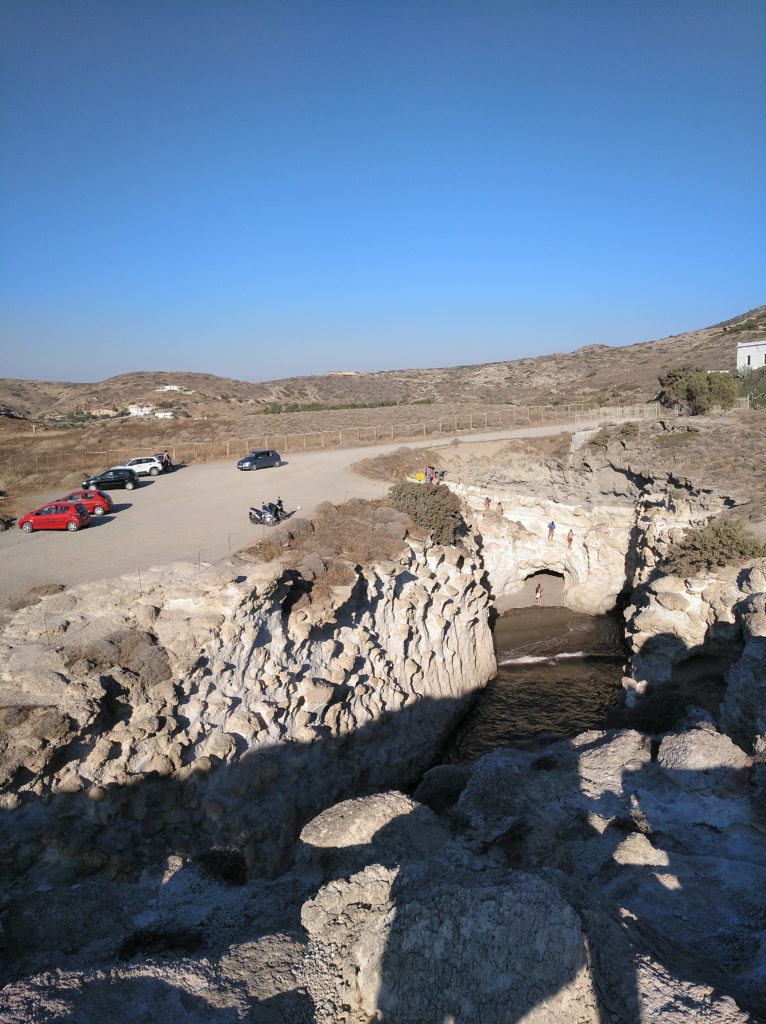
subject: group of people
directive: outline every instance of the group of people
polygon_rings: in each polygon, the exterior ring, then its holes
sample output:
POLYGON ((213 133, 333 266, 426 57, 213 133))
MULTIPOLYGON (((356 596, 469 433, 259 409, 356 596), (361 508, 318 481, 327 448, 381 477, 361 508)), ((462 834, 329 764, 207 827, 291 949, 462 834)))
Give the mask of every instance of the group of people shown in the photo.
POLYGON ((434 486, 439 484, 442 474, 433 466, 429 465, 425 471, 425 482, 434 486))
MULTIPOLYGON (((484 507, 487 512, 491 509, 491 500, 489 496, 486 496, 484 500, 484 507)), ((499 499, 496 505, 496 510, 498 514, 502 516, 504 512, 503 505, 499 499)))
MULTIPOLYGON (((548 530, 547 539, 549 542, 553 540, 555 535, 556 525, 554 521, 548 523, 547 532, 548 530)), ((574 537, 574 533, 571 527, 567 534, 567 547, 571 549, 574 537)))
POLYGON ((161 458, 161 462, 163 471, 168 472, 173 469, 173 463, 169 452, 167 449, 163 451, 161 458))
MULTIPOLYGON (((547 527, 547 538, 548 542, 553 541, 555 535, 556 527, 555 521, 551 520, 547 527)), ((571 527, 567 534, 567 547, 571 549, 574 537, 574 533, 571 527)), ((487 495, 484 499, 484 509, 488 512, 491 510, 492 504, 491 498, 487 495)), ((503 506, 500 500, 498 500, 496 506, 497 513, 502 516, 504 512, 503 506)), ((426 480, 428 480, 428 470, 426 473, 426 480)))

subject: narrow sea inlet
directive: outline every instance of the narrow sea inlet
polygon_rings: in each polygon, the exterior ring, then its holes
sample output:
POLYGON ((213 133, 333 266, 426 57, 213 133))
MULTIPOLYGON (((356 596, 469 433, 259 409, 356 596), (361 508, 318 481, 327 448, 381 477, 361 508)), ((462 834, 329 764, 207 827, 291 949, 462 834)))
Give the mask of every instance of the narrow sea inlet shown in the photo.
POLYGON ((622 667, 625 659, 619 615, 590 616, 559 607, 534 607, 514 610, 496 620, 495 635, 498 675, 482 692, 454 734, 445 754, 445 761, 465 763, 505 745, 534 746, 592 729, 604 728, 608 709, 620 701, 622 667))

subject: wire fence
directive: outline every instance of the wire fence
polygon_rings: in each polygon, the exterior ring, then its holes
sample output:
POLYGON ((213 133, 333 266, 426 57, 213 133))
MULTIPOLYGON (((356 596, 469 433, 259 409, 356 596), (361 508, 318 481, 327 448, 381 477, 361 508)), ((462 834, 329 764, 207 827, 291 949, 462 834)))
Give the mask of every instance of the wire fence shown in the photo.
MULTIPOLYGON (((322 431, 254 434, 246 437, 217 439, 170 443, 166 441, 129 447, 110 447, 99 450, 12 455, 2 459, 2 469, 27 473, 51 470, 93 472, 107 466, 118 465, 132 458, 168 449, 174 462, 193 463, 239 458, 256 449, 278 450, 281 454, 369 446, 389 442, 434 439, 556 423, 584 427, 616 422, 654 420, 676 416, 678 412, 653 402, 614 407, 576 404, 512 406, 499 410, 448 415, 423 420, 415 419, 390 424, 346 426, 322 431)), ((736 399, 735 410, 748 409, 749 399, 736 399)), ((721 412, 719 406, 710 412, 721 412)))

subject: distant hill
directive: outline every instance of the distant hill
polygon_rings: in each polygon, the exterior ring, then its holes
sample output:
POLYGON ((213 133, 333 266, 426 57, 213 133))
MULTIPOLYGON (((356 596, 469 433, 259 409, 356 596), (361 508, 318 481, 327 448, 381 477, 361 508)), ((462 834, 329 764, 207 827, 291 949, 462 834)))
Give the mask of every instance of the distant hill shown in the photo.
POLYGON ((733 370, 737 342, 766 336, 766 306, 761 306, 722 323, 659 340, 625 346, 589 345, 575 351, 494 363, 441 368, 370 372, 340 371, 327 374, 256 383, 196 373, 144 371, 117 376, 98 383, 47 382, 0 379, 0 416, 50 422, 67 421, 82 415, 124 411, 130 403, 170 409, 183 416, 233 416, 239 411, 250 414, 272 407, 377 403, 513 403, 518 405, 585 402, 624 403, 652 399, 658 390, 657 375, 671 367, 690 361, 711 370, 733 370), (180 390, 159 390, 169 385, 180 390))

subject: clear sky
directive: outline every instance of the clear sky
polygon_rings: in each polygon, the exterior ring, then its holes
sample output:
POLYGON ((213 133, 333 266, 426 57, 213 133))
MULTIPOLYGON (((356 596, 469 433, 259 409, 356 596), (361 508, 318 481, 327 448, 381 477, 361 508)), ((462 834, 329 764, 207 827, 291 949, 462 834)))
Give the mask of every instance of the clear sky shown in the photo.
POLYGON ((766 301, 766 6, 764 0, 196 0, 1 0, 0 10, 0 376, 88 381, 138 369, 192 370, 255 381, 339 369, 381 369, 483 362, 568 350, 589 343, 626 344, 708 325, 766 301))

